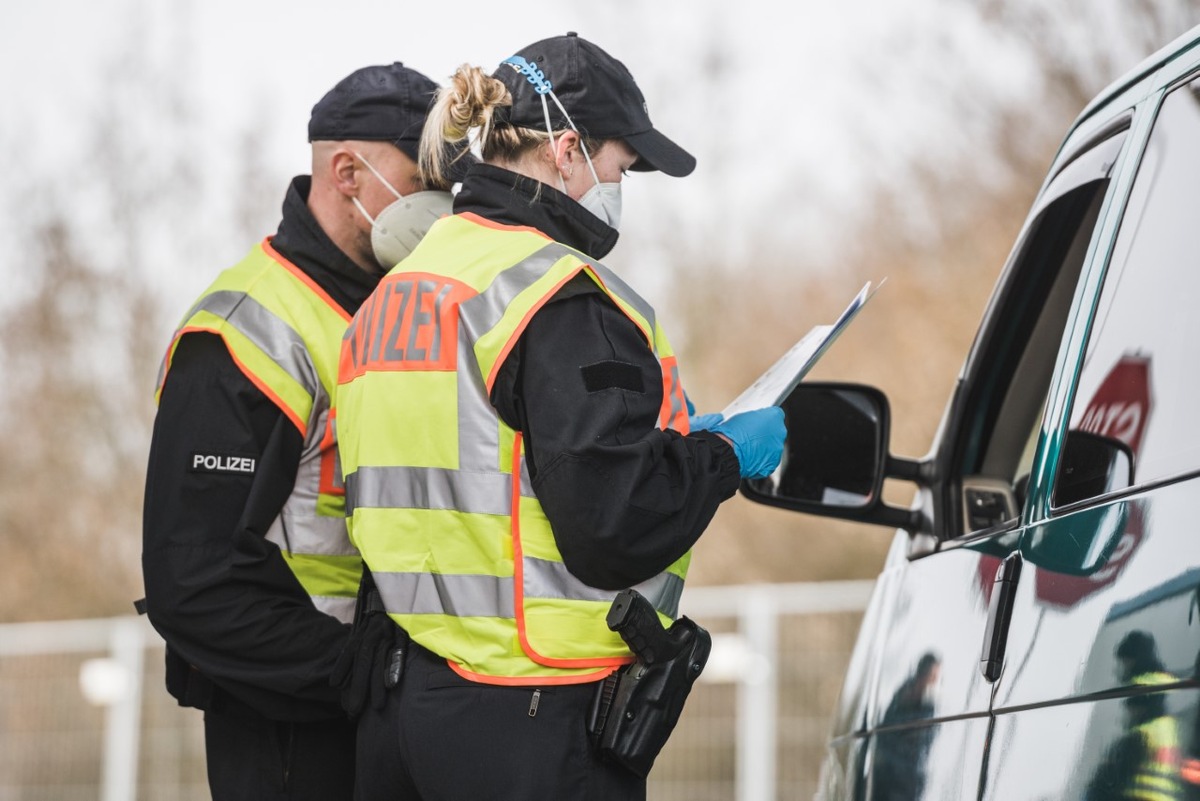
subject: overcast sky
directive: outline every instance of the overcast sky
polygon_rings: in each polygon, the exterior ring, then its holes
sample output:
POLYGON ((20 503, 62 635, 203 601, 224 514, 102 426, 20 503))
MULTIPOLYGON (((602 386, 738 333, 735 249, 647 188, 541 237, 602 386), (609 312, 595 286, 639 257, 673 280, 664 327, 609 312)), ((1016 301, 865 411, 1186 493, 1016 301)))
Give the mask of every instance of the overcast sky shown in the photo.
MULTIPOLYGON (((192 80, 206 111, 205 130, 215 133, 234 128, 266 108, 279 132, 280 163, 302 163, 306 158, 304 128, 311 105, 335 81, 360 65, 400 60, 441 81, 465 60, 490 69, 519 46, 574 29, 624 61, 645 89, 656 124, 695 147, 716 132, 735 134, 753 124, 764 138, 742 144, 757 149, 769 144, 775 133, 786 133, 788 148, 839 152, 844 132, 821 118, 845 111, 849 93, 860 94, 863 61, 879 55, 897 26, 917 25, 921 1, 853 0, 843 3, 692 0, 623 0, 504 3, 473 0, 443 3, 292 0, 287 3, 262 0, 43 0, 9 5, 0 32, 0 60, 7 109, 13 100, 28 113, 6 120, 32 123, 42 144, 60 144, 74 112, 103 98, 103 67, 123 49, 138 45, 157 68, 192 80), (716 51, 735 83, 708 97, 703 108, 676 95, 707 80, 706 63, 716 51)), ((875 67, 874 86, 884 90, 891 81, 875 67)), ((942 17, 932 35, 952 29, 956 22, 942 17)))
MULTIPOLYGON (((712 181, 724 181, 719 190, 737 195, 731 207, 744 208, 747 199, 820 180, 823 190, 847 191, 859 176, 879 169, 857 157, 864 138, 894 140, 897 155, 931 128, 928 107, 937 103, 904 80, 919 71, 923 45, 942 37, 971 37, 970 25, 922 0, 776 3, 772 0, 603 0, 506 3, 465 0, 433 3, 293 0, 42 0, 9 4, 0 31, 0 98, 4 103, 0 132, 7 144, 20 128, 41 164, 71 153, 73 121, 105 99, 104 73, 123 51, 136 46, 154 70, 179 77, 194 91, 204 115, 196 121, 200 140, 216 141, 269 114, 272 168, 286 174, 303 171, 307 163, 306 123, 312 104, 337 80, 360 65, 400 60, 441 82, 464 60, 490 69, 522 45, 574 29, 626 63, 645 92, 655 124, 701 158, 696 175, 688 181, 689 194, 708 193, 712 181), (712 84, 714 60, 722 65, 720 83, 712 84)), ((966 80, 973 73, 968 64, 953 66, 966 80)))
MULTIPOLYGON (((105 78, 122 57, 187 91, 197 110, 192 139, 161 142, 163 148, 190 148, 206 167, 221 169, 220 147, 248 126, 265 126, 267 172, 284 176, 307 171, 306 122, 313 103, 342 76, 363 65, 400 60, 441 82, 463 61, 492 69, 518 47, 574 29, 625 62, 641 85, 656 125, 699 157, 698 171, 683 182, 650 175, 654 201, 702 203, 709 210, 703 228, 725 219, 737 230, 740 216, 783 211, 801 225, 822 208, 852 199, 863 178, 885 173, 916 150, 935 148, 954 137, 956 121, 946 116, 946 90, 967 86, 980 97, 1020 94, 1036 80, 1019 56, 984 35, 972 4, 933 0, 798 0, 571 0, 392 2, 352 0, 41 0, 8 3, 0 32, 0 167, 42 171, 56 181, 78 148, 80 122, 112 98, 105 78)), ((1104 33, 1094 20, 1077 20, 1080 35, 1104 33)), ((636 216, 638 187, 626 192, 636 216)))
MULTIPOLYGON (((364 0, 40 0, 8 4, 0 33, 0 168, 16 178, 0 186, 0 201, 31 181, 70 186, 86 122, 115 100, 110 75, 122 59, 181 91, 193 115, 186 131, 156 138, 150 131, 145 157, 182 155, 207 177, 220 176, 236 194, 239 176, 224 174, 238 161, 226 157, 239 135, 253 125, 264 138, 261 169, 283 192, 288 176, 308 171, 307 121, 312 104, 339 79, 359 66, 400 60, 442 83, 464 61, 490 69, 525 44, 574 29, 628 65, 644 92, 656 126, 698 156, 698 170, 685 180, 636 174, 625 188, 624 243, 653 242, 661 208, 686 209, 675 235, 711 239, 717 255, 736 252, 767 226, 786 243, 813 253, 838 246, 829 233, 861 194, 864 181, 887 175, 917 150, 931 151, 962 135, 945 109, 946 88, 968 86, 981 96, 1020 93, 1035 78, 1017 56, 984 37, 969 5, 935 0, 845 0, 838 2, 754 0, 555 0, 544 2, 368 2, 364 0), (946 61, 946 44, 963 56, 946 61)), ((115 136, 133 136, 144 122, 131 110, 114 127, 115 136)), ((182 292, 189 295, 203 286, 200 277, 188 277, 182 292)), ((230 259, 250 243, 230 243, 230 259)), ((16 266, 0 259, 0 275, 16 266)))

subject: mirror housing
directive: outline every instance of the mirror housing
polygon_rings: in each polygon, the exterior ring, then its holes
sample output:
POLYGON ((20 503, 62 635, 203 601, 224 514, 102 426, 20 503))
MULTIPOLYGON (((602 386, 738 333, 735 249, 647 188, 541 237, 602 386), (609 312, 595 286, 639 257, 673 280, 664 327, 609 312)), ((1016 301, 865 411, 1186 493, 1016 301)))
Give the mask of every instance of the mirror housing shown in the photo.
POLYGON ((920 464, 894 458, 888 453, 890 412, 886 395, 874 387, 843 383, 800 383, 782 403, 788 434, 780 466, 767 478, 742 480, 741 491, 746 498, 761 503, 811 514, 902 528, 914 533, 919 527, 919 516, 913 511, 888 506, 882 502, 882 487, 886 477, 917 481, 920 477, 920 464))
POLYGON ((1056 509, 1130 487, 1133 483, 1134 455, 1129 445, 1120 440, 1081 430, 1069 430, 1064 440, 1054 492, 1053 502, 1056 509))
MULTIPOLYGON (((1040 525, 1032 528, 1024 536, 1022 550, 1029 561, 1053 572, 1077 576, 1092 575, 1106 566, 1132 523, 1130 505, 1125 503, 1095 503, 1073 513, 1072 536, 1050 536, 1048 527, 1040 525)), ((1123 441, 1080 430, 1069 430, 1063 443, 1053 498, 1055 509, 1090 500, 1133 486, 1134 456, 1132 449, 1123 441)))

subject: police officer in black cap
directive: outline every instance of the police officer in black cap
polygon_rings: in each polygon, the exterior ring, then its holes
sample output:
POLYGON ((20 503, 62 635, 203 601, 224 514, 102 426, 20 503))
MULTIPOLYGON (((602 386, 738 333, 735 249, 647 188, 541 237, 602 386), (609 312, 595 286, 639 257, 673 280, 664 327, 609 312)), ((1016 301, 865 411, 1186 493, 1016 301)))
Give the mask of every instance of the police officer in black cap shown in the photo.
POLYGON ((397 63, 359 69, 335 85, 313 108, 309 126, 313 175, 294 178, 284 198, 281 224, 239 263, 221 273, 183 318, 163 362, 145 494, 143 556, 146 613, 167 644, 166 687, 180 704, 204 710, 209 785, 214 799, 349 799, 353 797, 354 725, 343 711, 329 675, 349 633, 362 561, 347 539, 331 405, 344 327, 387 269, 404 257, 432 222, 450 209, 449 181, 425 184, 417 174, 418 143, 436 85, 424 75, 397 63))
POLYGON ((506 59, 493 74, 465 65, 454 74, 432 110, 420 151, 423 174, 440 181, 457 162, 444 148, 474 138, 483 161, 469 169, 450 216, 436 222, 412 256, 391 271, 348 329, 338 389, 340 449, 351 529, 370 570, 396 646, 356 649, 388 692, 364 710, 359 723, 359 800, 645 799, 647 770, 673 721, 666 718, 652 736, 608 743, 620 720, 652 719, 612 700, 610 677, 634 662, 632 650, 606 623, 617 592, 634 586, 654 608, 652 625, 675 620, 692 547, 742 477, 768 476, 779 463, 786 432, 780 408, 757 409, 720 421, 691 418, 674 354, 651 306, 602 262, 619 236, 622 177, 631 170, 686 177, 696 165, 692 156, 652 125, 644 97, 626 66, 589 40, 570 34, 533 43, 506 59), (379 332, 408 331, 408 350, 378 344, 379 332), (426 421, 418 431, 391 424, 398 414, 426 421), (403 299, 423 293, 430 300, 419 312, 403 299))

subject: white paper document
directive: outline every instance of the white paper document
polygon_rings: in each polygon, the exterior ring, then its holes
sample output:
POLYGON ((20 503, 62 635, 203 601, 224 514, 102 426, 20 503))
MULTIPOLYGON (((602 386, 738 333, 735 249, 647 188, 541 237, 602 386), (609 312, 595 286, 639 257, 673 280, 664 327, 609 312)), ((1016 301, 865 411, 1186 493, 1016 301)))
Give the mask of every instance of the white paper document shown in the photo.
POLYGON ((833 324, 815 326, 721 412, 726 419, 738 413, 780 404, 811 369, 828 348, 883 283, 872 291, 871 282, 867 282, 833 324))

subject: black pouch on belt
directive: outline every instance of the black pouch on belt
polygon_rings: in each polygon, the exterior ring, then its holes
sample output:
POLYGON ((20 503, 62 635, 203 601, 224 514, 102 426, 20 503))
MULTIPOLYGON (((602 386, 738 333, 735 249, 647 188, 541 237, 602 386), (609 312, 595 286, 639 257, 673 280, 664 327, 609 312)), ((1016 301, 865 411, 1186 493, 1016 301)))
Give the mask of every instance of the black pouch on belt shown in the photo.
POLYGON ((356 611, 349 638, 333 666, 330 683, 341 690, 341 706, 352 717, 360 716, 369 702, 376 709, 381 709, 386 701, 386 693, 398 685, 403 672, 405 655, 408 650, 408 635, 390 619, 369 571, 365 569, 360 585, 356 611))
POLYGON ((625 590, 616 597, 607 618, 608 628, 620 634, 637 658, 635 662, 609 677, 598 686, 588 723, 599 752, 641 777, 645 778, 677 722, 692 686, 704 668, 711 649, 711 637, 707 631, 686 617, 682 617, 664 630, 652 605, 635 590, 625 590))

